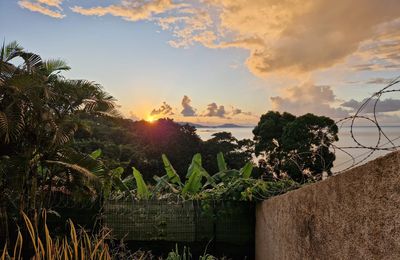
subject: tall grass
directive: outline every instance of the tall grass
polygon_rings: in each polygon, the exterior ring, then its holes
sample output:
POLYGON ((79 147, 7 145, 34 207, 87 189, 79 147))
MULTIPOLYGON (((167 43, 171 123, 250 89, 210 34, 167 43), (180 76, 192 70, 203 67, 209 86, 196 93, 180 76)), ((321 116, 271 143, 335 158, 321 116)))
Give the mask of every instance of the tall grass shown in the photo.
POLYGON ((103 260, 112 259, 112 255, 108 245, 105 241, 108 237, 110 232, 100 232, 103 234, 95 236, 89 235, 84 229, 78 232, 74 224, 69 219, 69 234, 61 238, 57 238, 53 239, 50 234, 46 221, 46 213, 44 210, 42 214, 44 221, 44 234, 40 236, 39 234, 38 225, 33 225, 29 217, 24 213, 22 213, 24 224, 28 234, 27 240, 24 240, 21 230, 18 230, 17 238, 13 246, 9 247, 6 243, 1 253, 0 260, 20 260, 24 259, 23 252, 24 245, 30 245, 31 250, 30 255, 31 259, 40 260, 53 260, 61 259, 65 260, 72 259, 76 260, 81 259, 103 260))
MULTIPOLYGON (((45 211, 42 212, 43 224, 43 229, 40 233, 38 226, 38 215, 33 216, 33 223, 25 213, 22 213, 23 222, 27 232, 27 236, 24 240, 21 230, 18 230, 17 237, 13 246, 5 245, 2 251, 0 251, 0 260, 21 260, 26 259, 27 255, 23 250, 29 250, 29 259, 40 260, 84 260, 88 259, 93 260, 130 259, 135 260, 160 259, 152 255, 150 251, 146 252, 141 250, 131 253, 127 250, 123 248, 111 249, 106 242, 110 237, 111 231, 101 231, 99 235, 90 235, 82 228, 79 232, 71 220, 68 221, 69 229, 69 234, 61 238, 58 237, 54 239, 51 236, 46 221, 47 216, 45 211)), ((176 245, 176 249, 168 253, 167 260, 190 260, 194 259, 191 254, 189 248, 185 247, 180 251, 176 245)), ((204 252, 204 255, 199 257, 199 260, 215 260, 218 259, 204 252)))

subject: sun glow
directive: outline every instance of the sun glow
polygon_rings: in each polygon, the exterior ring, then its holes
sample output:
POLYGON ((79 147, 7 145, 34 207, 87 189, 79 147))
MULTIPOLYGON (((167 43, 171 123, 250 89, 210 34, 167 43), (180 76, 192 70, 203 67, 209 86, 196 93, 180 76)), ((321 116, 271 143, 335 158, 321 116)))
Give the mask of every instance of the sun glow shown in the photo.
POLYGON ((156 121, 157 119, 153 116, 149 115, 146 119, 147 122, 152 123, 156 121))

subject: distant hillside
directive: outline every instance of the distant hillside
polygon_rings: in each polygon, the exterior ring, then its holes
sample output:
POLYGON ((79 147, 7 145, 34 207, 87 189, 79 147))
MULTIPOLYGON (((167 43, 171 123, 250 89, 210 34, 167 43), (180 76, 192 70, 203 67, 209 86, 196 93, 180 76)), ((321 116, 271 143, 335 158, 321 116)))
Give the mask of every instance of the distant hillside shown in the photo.
POLYGON ((230 123, 219 125, 205 125, 193 123, 187 122, 178 122, 178 124, 185 125, 183 124, 188 124, 197 128, 244 128, 253 127, 251 126, 243 126, 235 124, 230 123))

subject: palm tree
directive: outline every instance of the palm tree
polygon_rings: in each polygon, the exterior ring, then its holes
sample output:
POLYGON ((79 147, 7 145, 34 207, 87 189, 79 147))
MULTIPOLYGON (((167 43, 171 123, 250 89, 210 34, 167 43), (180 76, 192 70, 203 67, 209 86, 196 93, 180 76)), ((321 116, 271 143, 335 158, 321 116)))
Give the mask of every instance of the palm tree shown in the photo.
POLYGON ((43 60, 39 55, 27 52, 14 41, 7 45, 3 44, 0 54, 0 190, 0 203, 12 205, 17 211, 35 209, 43 204, 45 190, 51 191, 53 185, 57 182, 64 186, 77 187, 97 187, 92 185, 100 174, 104 174, 101 163, 89 155, 84 155, 73 150, 69 144, 73 138, 75 132, 81 127, 80 116, 84 114, 93 114, 97 116, 118 116, 114 98, 103 91, 100 85, 84 80, 70 80, 63 77, 60 72, 70 69, 63 60, 43 60), (17 64, 18 59, 22 60, 22 64, 17 64), (41 192, 42 198, 37 200, 41 192))

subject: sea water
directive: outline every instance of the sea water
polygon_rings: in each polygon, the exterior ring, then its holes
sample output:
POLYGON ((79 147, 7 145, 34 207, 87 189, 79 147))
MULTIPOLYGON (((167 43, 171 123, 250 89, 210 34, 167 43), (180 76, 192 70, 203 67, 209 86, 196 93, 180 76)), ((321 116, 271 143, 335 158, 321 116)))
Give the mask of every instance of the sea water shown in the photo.
MULTIPOLYGON (((394 146, 400 146, 400 127, 396 126, 383 126, 382 130, 386 137, 382 133, 379 140, 379 130, 375 127, 364 126, 366 127, 341 127, 339 130, 339 141, 334 143, 336 147, 345 150, 335 149, 336 159, 334 163, 333 172, 339 172, 348 168, 355 164, 359 165, 388 153, 391 150, 375 150, 364 148, 360 148, 360 144, 364 146, 371 147, 390 148, 394 146), (353 133, 353 138, 351 132, 351 128, 353 133)), ((238 139, 253 139, 253 132, 252 134, 253 127, 243 127, 239 128, 200 128, 196 131, 203 141, 212 138, 213 133, 222 132, 231 132, 234 137, 238 139)))

